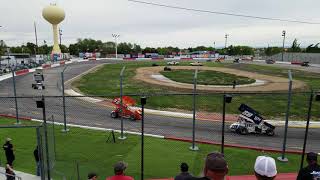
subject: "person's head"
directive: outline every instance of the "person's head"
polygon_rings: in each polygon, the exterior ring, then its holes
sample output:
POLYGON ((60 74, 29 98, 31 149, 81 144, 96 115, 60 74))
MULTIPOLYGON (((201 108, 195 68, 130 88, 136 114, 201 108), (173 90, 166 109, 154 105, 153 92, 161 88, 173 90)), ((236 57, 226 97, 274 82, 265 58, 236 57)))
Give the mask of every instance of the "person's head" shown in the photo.
POLYGON ((188 168, 189 168, 187 163, 183 163, 185 162, 181 163, 180 168, 181 172, 188 172, 188 168))
POLYGON ((307 156, 306 159, 309 165, 312 165, 317 164, 317 154, 313 152, 309 152, 308 154, 307 152, 307 156))
POLYGON ((127 164, 124 162, 122 161, 120 161, 115 164, 114 165, 114 171, 115 175, 120 175, 124 174, 125 169, 127 168, 127 164))
POLYGON ((97 180, 98 179, 98 175, 97 174, 92 172, 93 173, 89 173, 88 176, 88 180, 97 180))
POLYGON ((6 140, 7 143, 11 142, 13 140, 11 138, 7 137, 6 140))
POLYGON ((258 156, 256 159, 254 167, 255 175, 257 179, 258 180, 272 180, 276 177, 277 173, 277 170, 275 161, 273 158, 265 156, 258 156))
POLYGON ((220 153, 216 152, 214 152, 208 154, 205 161, 204 174, 207 177, 216 180, 223 180, 226 175, 228 172, 228 167, 227 163, 224 158, 224 155, 220 153))

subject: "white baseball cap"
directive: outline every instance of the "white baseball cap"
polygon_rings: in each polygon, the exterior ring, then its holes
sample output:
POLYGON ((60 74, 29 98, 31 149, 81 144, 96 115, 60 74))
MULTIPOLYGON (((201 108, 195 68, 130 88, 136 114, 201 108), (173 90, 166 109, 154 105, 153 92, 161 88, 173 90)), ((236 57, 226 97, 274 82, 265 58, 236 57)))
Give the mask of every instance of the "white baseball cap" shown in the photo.
POLYGON ((260 175, 263 176, 272 177, 276 176, 277 172, 276 164, 274 159, 270 157, 264 156, 258 156, 256 159, 254 167, 255 172, 260 175))

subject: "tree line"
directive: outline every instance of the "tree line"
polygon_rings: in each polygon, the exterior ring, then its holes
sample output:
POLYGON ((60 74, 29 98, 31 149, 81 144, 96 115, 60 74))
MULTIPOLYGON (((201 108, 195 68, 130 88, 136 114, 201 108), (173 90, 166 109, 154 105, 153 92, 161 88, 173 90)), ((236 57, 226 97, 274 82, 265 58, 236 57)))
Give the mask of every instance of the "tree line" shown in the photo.
MULTIPOLYGON (((206 51, 218 53, 224 55, 254 55, 255 49, 251 47, 247 46, 235 46, 231 45, 226 48, 216 49, 213 47, 202 46, 192 47, 181 49, 177 47, 167 46, 169 47, 148 47, 142 48, 140 45, 133 43, 122 42, 117 45, 118 54, 122 54, 157 53, 161 55, 171 55, 178 54, 181 52, 184 54, 191 52, 200 51, 206 51)), ((103 56, 110 54, 115 54, 115 42, 102 42, 101 40, 87 39, 77 39, 76 43, 71 44, 68 46, 62 44, 60 47, 63 53, 69 53, 72 55, 78 55, 82 52, 99 52, 103 56)), ((29 42, 20 46, 14 46, 10 47, 10 53, 28 53, 32 55, 37 54, 51 54, 52 46, 47 45, 45 41, 41 46, 37 46, 36 44, 29 42)), ((300 44, 296 38, 292 43, 291 47, 284 50, 287 52, 297 52, 316 53, 320 53, 319 43, 310 45, 304 49, 300 48, 300 44)), ((280 53, 283 51, 282 47, 268 47, 262 49, 265 55, 269 56, 280 53)), ((7 46, 3 40, 0 40, 0 55, 4 55, 6 51, 7 46)))

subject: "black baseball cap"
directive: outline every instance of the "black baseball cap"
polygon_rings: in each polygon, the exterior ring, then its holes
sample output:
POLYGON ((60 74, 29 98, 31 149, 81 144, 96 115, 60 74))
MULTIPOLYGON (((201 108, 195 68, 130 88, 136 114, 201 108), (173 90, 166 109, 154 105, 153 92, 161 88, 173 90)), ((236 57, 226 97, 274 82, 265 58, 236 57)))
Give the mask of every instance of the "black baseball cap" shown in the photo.
POLYGON ((88 179, 90 179, 96 176, 97 176, 97 174, 92 172, 93 173, 89 173, 88 175, 88 179))
POLYGON ((210 153, 207 155, 206 162, 206 167, 208 170, 215 171, 222 171, 227 169, 227 163, 225 159, 224 160, 224 155, 218 152, 212 152, 214 153, 210 153))
POLYGON ((305 159, 309 160, 312 160, 317 161, 317 153, 312 152, 308 152, 310 153, 307 153, 307 158, 305 159))

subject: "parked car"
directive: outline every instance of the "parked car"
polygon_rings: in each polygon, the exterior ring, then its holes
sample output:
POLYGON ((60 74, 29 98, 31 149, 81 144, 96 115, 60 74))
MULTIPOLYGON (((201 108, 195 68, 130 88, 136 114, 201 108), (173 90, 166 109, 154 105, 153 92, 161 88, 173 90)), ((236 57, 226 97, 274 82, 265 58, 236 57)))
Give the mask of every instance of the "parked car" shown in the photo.
POLYGON ((275 61, 271 59, 267 59, 265 62, 267 63, 265 64, 274 64, 275 62, 275 61))
POLYGON ((166 65, 178 65, 180 63, 177 61, 171 61, 166 63, 168 64, 166 65))
POLYGON ((203 66, 203 64, 198 61, 196 62, 190 63, 191 66, 203 66))

